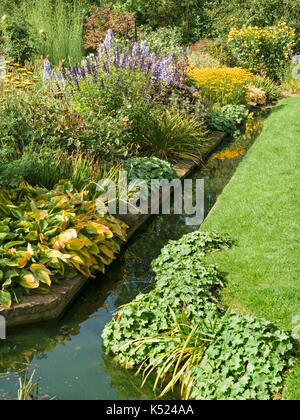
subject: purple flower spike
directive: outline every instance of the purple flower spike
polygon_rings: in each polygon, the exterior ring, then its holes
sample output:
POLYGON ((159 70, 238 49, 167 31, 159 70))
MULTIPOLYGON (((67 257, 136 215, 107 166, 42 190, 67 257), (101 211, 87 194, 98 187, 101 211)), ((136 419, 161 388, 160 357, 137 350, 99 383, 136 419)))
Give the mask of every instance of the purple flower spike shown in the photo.
POLYGON ((51 65, 48 59, 45 59, 44 62, 44 79, 47 80, 51 80, 52 78, 52 72, 51 65))

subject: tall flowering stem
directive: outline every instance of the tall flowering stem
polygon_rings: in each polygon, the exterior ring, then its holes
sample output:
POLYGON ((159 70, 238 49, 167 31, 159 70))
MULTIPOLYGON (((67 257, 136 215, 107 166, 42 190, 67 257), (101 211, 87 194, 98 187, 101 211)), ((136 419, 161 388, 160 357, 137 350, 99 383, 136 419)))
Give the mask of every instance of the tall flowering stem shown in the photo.
MULTIPOLYGON (((144 40, 140 43, 136 43, 130 48, 122 48, 115 40, 113 32, 109 30, 103 43, 99 48, 96 54, 92 54, 82 61, 81 65, 76 65, 72 67, 62 67, 61 72, 61 80, 71 88, 71 90, 80 91, 80 82, 90 80, 101 88, 105 87, 105 79, 110 76, 112 69, 118 69, 121 71, 129 71, 135 73, 140 72, 145 74, 149 80, 148 87, 150 91, 156 90, 160 91, 165 86, 180 86, 185 79, 186 75, 184 70, 180 69, 177 65, 177 58, 170 53, 165 52, 161 55, 154 53, 144 40)), ((44 78, 49 79, 53 78, 50 63, 45 59, 44 78)), ((118 80, 119 85, 121 79, 118 80)))

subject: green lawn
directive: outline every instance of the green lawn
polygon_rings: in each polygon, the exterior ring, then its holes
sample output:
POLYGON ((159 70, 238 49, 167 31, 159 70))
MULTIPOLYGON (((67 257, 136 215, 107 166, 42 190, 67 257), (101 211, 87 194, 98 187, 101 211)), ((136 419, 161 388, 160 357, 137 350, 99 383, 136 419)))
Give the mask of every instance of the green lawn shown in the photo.
MULTIPOLYGON (((300 97, 281 101, 266 122, 264 131, 252 147, 223 193, 203 226, 203 230, 213 230, 229 234, 233 238, 237 240, 237 246, 230 250, 211 257, 227 275, 227 284, 222 295, 223 302, 237 312, 247 312, 274 322, 277 326, 291 330, 293 317, 300 315, 300 97)), ((300 357, 298 364, 292 373, 287 376, 283 398, 300 400, 300 357)))

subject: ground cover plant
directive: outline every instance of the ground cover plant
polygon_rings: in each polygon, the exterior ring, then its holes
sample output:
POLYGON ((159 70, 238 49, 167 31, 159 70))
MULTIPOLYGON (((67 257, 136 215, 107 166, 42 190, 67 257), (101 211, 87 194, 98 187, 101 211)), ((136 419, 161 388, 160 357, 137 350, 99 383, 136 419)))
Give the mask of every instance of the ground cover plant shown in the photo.
POLYGON ((152 372, 157 372, 154 390, 162 383, 161 398, 180 383, 182 399, 270 399, 282 388, 283 375, 287 368, 291 366, 293 345, 291 336, 275 327, 269 322, 257 318, 234 314, 226 313, 217 300, 217 293, 223 286, 223 277, 214 265, 206 265, 203 261, 204 257, 218 250, 226 250, 232 246, 230 239, 213 233, 195 232, 185 236, 178 241, 171 241, 162 251, 160 256, 153 263, 153 269, 156 275, 156 288, 147 295, 139 294, 135 300, 119 309, 112 320, 105 328, 102 335, 106 349, 117 357, 119 362, 129 367, 138 368, 138 373, 142 371, 146 382, 152 372))
POLYGON ((216 107, 211 110, 207 117, 210 125, 214 130, 228 133, 230 135, 240 135, 240 130, 245 125, 247 121, 250 116, 249 110, 245 106, 241 105, 226 105, 222 107, 216 107))

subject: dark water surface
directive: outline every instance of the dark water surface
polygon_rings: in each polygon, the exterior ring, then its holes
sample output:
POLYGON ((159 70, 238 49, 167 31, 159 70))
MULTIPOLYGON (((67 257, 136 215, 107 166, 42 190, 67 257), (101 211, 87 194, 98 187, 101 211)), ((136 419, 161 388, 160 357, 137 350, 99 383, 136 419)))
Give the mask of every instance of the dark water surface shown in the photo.
MULTIPOLYGON (((158 256, 162 247, 171 239, 175 240, 187 233, 198 228, 198 226, 187 226, 185 216, 168 215, 155 217, 136 235, 120 258, 110 269, 108 274, 93 280, 61 320, 20 329, 9 332, 7 340, 0 342, 0 396, 5 394, 15 399, 19 374, 28 368, 30 372, 36 369, 35 380, 39 382, 40 394, 58 398, 75 400, 90 399, 94 400, 151 399, 155 397, 150 383, 140 390, 141 379, 136 377, 133 371, 128 371, 117 365, 111 356, 106 356, 102 348, 101 334, 106 323, 112 319, 112 314, 119 306, 129 302, 141 291, 148 291, 153 284, 154 277, 151 268, 151 261, 158 256)), ((194 179, 205 179, 205 216, 210 211, 223 189, 229 181, 246 152, 263 129, 263 120, 261 116, 248 123, 246 134, 237 140, 228 140, 213 154, 205 166, 194 174, 194 179)))

